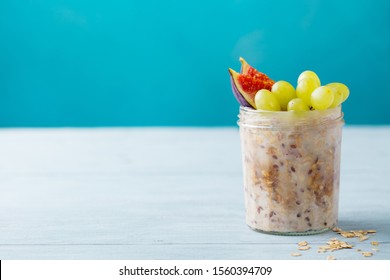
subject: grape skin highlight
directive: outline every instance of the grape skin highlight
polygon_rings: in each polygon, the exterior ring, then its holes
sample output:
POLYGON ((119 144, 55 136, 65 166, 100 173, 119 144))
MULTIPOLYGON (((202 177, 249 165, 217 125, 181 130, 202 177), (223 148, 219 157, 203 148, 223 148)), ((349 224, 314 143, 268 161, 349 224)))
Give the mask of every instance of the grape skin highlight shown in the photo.
POLYGON ((332 83, 325 85, 333 89, 334 91, 339 92, 341 93, 343 97, 341 103, 345 101, 348 97, 350 92, 348 87, 344 84, 335 82, 336 83, 332 83))
POLYGON ((314 90, 318 87, 317 83, 315 80, 310 78, 308 78, 301 80, 298 84, 296 89, 296 93, 297 97, 303 99, 305 103, 309 106, 312 106, 311 101, 311 95, 314 90))
POLYGON ((271 91, 272 93, 277 99, 278 100, 282 110, 287 110, 287 105, 290 100, 296 97, 296 93, 294 87, 289 83, 285 81, 277 81, 272 87, 271 91))
POLYGON ((299 98, 295 98, 291 100, 290 100, 288 104, 287 109, 289 111, 293 111, 297 112, 304 111, 309 111, 309 107, 308 106, 304 101, 303 99, 299 98))
POLYGON ((330 108, 334 108, 338 106, 342 103, 343 97, 343 93, 340 91, 339 91, 332 87, 330 87, 327 85, 333 92, 334 94, 334 98, 333 102, 330 107, 330 108))
POLYGON ((318 76, 315 72, 308 70, 306 70, 299 75, 297 83, 299 84, 300 81, 304 79, 313 79, 317 83, 317 87, 321 86, 321 84, 320 80, 318 76))
POLYGON ((334 100, 334 93, 332 89, 326 86, 321 86, 314 90, 311 95, 311 103, 315 110, 325 110, 329 108, 332 104, 334 100))
POLYGON ((262 110, 273 111, 280 111, 281 109, 280 105, 276 97, 269 91, 265 89, 262 89, 257 92, 255 96, 255 101, 256 109, 262 110))

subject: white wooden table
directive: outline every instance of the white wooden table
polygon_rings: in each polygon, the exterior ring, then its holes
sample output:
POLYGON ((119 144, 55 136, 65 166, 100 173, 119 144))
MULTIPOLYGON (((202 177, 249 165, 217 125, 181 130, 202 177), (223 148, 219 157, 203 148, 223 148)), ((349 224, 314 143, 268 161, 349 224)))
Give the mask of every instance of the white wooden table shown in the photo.
MULTIPOLYGON (((239 136, 237 128, 130 128, 122 129, 0 129, 0 259, 293 259, 290 254, 297 251, 297 242, 305 240, 311 244, 312 250, 301 252, 302 256, 294 259, 325 259, 330 253, 317 253, 317 248, 331 238, 345 239, 332 232, 312 236, 298 237, 273 236, 254 232, 245 225, 239 136)), ((343 142, 339 226, 345 229, 376 229, 378 234, 363 242, 353 239, 345 240, 355 245, 354 249, 332 252, 337 259, 366 259, 356 249, 374 252, 373 257, 367 259, 390 259, 390 127, 345 127, 343 142), (372 251, 370 241, 380 241, 379 252, 372 251)))

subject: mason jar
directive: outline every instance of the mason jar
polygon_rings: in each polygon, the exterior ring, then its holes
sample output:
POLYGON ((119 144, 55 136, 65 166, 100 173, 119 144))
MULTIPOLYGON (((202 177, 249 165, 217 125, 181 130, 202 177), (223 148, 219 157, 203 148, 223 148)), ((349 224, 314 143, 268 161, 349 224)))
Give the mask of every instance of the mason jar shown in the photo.
POLYGON ((242 153, 246 216, 246 224, 254 230, 266 233, 285 235, 303 235, 321 233, 336 226, 338 219, 339 186, 340 178, 340 153, 343 121, 343 114, 340 106, 334 109, 299 112, 281 111, 276 112, 255 110, 247 107, 240 107, 239 122, 242 153))

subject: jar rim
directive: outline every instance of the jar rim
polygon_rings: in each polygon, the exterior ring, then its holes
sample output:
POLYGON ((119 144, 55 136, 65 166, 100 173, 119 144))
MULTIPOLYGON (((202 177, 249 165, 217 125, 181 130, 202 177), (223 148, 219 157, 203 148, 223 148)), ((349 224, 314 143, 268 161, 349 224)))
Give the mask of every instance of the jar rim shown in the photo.
POLYGON ((314 110, 298 112, 290 111, 272 111, 258 110, 248 107, 240 106, 240 111, 238 125, 245 127, 260 128, 269 129, 285 127, 309 127, 339 123, 343 124, 343 113, 340 106, 324 110, 314 110))
POLYGON ((240 111, 245 111, 249 113, 253 113, 257 114, 261 113, 262 114, 294 114, 298 113, 309 114, 315 114, 315 112, 327 112, 331 113, 334 112, 341 111, 341 105, 338 106, 334 108, 330 108, 325 110, 311 110, 298 112, 292 111, 272 111, 256 109, 250 107, 244 106, 240 106, 240 111))

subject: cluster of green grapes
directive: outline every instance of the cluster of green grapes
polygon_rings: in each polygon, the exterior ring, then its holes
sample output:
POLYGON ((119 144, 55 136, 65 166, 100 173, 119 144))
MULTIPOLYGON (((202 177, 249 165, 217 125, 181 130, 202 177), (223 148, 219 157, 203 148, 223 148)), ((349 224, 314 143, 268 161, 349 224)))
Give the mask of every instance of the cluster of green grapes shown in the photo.
POLYGON ((337 107, 349 97, 349 90, 347 86, 341 83, 331 83, 321 87, 320 78, 312 71, 304 71, 299 75, 296 89, 289 83, 285 81, 277 81, 272 87, 271 91, 264 89, 258 91, 255 96, 255 101, 256 109, 272 111, 297 111, 320 110, 324 110, 337 107))

